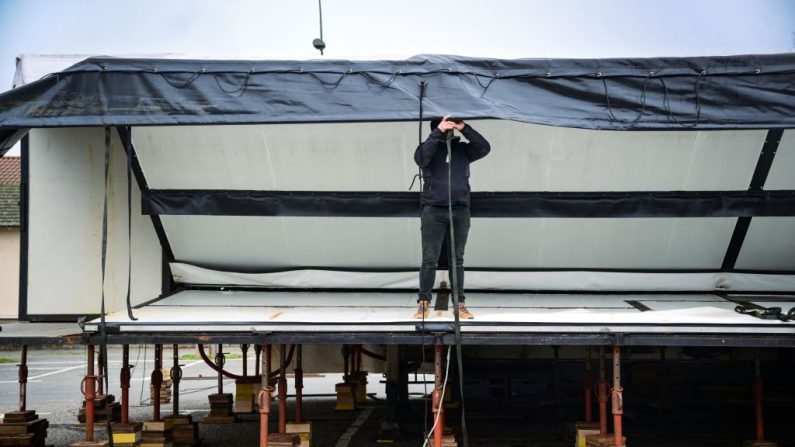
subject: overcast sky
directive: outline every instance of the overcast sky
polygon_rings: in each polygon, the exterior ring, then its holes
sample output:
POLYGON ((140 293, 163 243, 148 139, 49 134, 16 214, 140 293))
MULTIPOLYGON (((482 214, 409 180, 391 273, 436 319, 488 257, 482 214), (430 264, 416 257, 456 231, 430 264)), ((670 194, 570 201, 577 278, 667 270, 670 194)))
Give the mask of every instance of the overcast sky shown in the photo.
MULTIPOLYGON (((437 53, 502 58, 590 58, 613 57, 692 56, 789 52, 795 50, 795 0, 667 0, 645 1, 621 0, 458 0, 443 2, 424 0, 323 0, 323 36, 327 46, 324 58, 406 57, 417 54, 437 53)), ((298 59, 321 57, 312 46, 312 39, 319 36, 318 1, 305 0, 0 0, 0 92, 11 88, 17 54, 76 54, 107 55, 174 53, 215 58, 298 59)))

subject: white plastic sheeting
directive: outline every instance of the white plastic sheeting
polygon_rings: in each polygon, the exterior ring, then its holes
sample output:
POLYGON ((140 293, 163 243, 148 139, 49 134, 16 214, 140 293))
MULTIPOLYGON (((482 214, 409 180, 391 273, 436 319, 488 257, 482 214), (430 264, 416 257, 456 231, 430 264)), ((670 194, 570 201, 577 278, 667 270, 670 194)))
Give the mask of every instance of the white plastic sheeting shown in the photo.
MULTIPOLYGON (((308 124, 218 126, 136 127, 133 131, 133 140, 150 187, 156 189, 220 189, 306 191, 406 191, 417 171, 413 156, 417 143, 417 122, 394 123, 308 124)), ((471 166, 472 191, 615 191, 742 190, 747 189, 766 131, 666 131, 618 132, 560 128, 513 122, 512 121, 474 121, 469 123, 488 139, 492 147, 492 154, 471 166)), ((430 131, 427 122, 422 125, 423 139, 430 131)))
MULTIPOLYGON (((526 272, 468 271, 466 275, 466 288, 478 290, 547 290, 570 291, 652 291, 657 292, 702 291, 786 292, 795 290, 795 278, 791 275, 770 275, 739 273, 645 273, 590 271, 530 271, 526 272)), ((375 289, 412 289, 418 287, 418 276, 416 272, 356 272, 307 269, 269 273, 252 273, 224 272, 181 263, 172 263, 171 267, 176 283, 202 285, 234 285, 246 287, 285 288, 309 289, 321 287, 348 289, 352 288, 375 289)), ((446 276, 446 272, 438 272, 437 283, 446 276)))
MULTIPOLYGON (((795 325, 775 320, 764 320, 734 312, 735 303, 710 294, 670 295, 573 295, 472 293, 467 299, 468 306, 477 319, 463 321, 462 332, 543 332, 552 327, 568 332, 725 333, 795 334, 795 325), (651 310, 641 312, 626 301, 636 300, 651 310)), ((138 321, 131 322, 123 311, 108 316, 108 323, 120 324, 123 331, 156 330, 164 332, 215 328, 227 331, 237 330, 278 332, 283 331, 415 331, 416 320, 412 318, 416 298, 408 293, 340 293, 210 291, 187 290, 137 310, 138 321)), ((453 321, 451 311, 432 311, 430 321, 453 321)), ((795 297, 787 301, 776 301, 776 305, 787 308, 795 306, 795 297)), ((88 330, 96 330, 95 321, 86 326, 88 330)), ((760 304, 769 304, 760 298, 760 304)))
MULTIPOLYGON (((102 207, 104 196, 104 130, 99 128, 75 128, 71 129, 35 129, 30 132, 29 227, 27 313, 34 315, 65 315, 96 314, 100 312, 102 207)), ((108 185, 108 246, 105 288, 106 306, 110 311, 124 309, 127 289, 128 256, 126 158, 115 130, 111 133, 111 179, 108 185)), ((140 193, 133 180, 132 201, 133 212, 132 249, 132 303, 136 304, 150 300, 161 293, 161 250, 149 217, 140 214, 140 193)))

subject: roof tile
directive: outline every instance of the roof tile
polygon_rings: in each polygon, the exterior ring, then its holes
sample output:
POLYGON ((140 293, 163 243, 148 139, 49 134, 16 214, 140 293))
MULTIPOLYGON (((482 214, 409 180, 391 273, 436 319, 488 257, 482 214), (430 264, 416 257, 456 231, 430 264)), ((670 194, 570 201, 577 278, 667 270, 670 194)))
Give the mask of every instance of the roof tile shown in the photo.
POLYGON ((21 157, 7 157, 0 157, 0 185, 8 185, 6 184, 17 185, 20 183, 21 162, 21 157))
POLYGON ((20 189, 18 185, 6 185, 0 184, 0 227, 18 227, 20 223, 20 211, 19 207, 20 189))

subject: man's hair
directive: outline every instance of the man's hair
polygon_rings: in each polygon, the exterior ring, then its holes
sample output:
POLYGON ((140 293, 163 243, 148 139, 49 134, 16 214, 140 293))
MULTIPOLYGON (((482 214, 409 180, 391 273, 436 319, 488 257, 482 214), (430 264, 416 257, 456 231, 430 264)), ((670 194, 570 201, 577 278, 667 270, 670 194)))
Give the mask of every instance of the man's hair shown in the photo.
POLYGON ((442 118, 432 118, 430 122, 430 127, 431 131, 432 131, 437 128, 440 123, 442 122, 442 118))

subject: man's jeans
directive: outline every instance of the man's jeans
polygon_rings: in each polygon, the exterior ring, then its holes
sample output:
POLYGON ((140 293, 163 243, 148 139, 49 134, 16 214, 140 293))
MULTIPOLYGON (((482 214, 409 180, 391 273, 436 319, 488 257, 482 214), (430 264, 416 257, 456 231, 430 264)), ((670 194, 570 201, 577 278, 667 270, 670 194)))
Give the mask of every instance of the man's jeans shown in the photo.
MULTIPOLYGON (((429 206, 423 206, 421 221, 422 247, 422 262, 419 277, 420 288, 418 300, 432 300, 431 292, 435 282, 437 265, 442 246, 449 229, 448 206, 429 206)), ((455 262, 457 277, 459 301, 464 301, 464 252, 470 226, 470 209, 464 205, 454 205, 452 211, 453 216, 455 247, 456 257, 455 262)), ((450 262, 451 268, 454 262, 450 262)))

